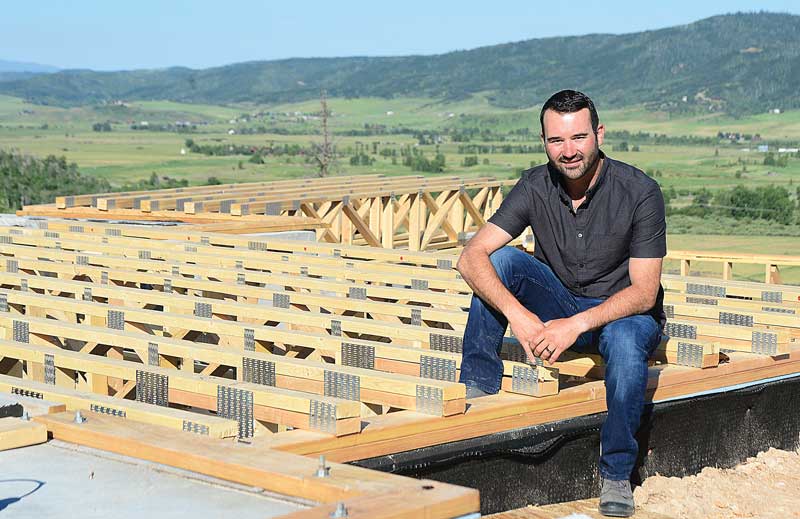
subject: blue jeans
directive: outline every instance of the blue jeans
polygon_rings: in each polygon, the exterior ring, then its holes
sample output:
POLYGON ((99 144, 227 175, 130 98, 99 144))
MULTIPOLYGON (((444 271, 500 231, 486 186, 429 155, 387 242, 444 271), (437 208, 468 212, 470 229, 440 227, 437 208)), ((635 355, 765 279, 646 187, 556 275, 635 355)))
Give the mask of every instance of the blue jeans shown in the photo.
MULTIPOLYGON (((650 315, 633 315, 609 323, 600 329, 582 334, 573 346, 572 350, 585 351, 596 348, 602 356, 606 365, 605 379, 608 414, 601 433, 600 475, 607 480, 629 480, 637 457, 638 445, 634 437, 640 423, 648 377, 647 360, 660 341, 661 333, 659 324, 650 315)), ((548 266, 523 251, 510 247, 504 247, 492 254, 490 259, 501 281, 520 302, 543 321, 569 317, 600 304, 604 300, 575 296, 566 289, 548 266)), ((487 393, 498 393, 503 371, 499 354, 508 322, 504 315, 483 302, 480 298, 473 296, 464 336, 460 383, 476 386, 487 393)))

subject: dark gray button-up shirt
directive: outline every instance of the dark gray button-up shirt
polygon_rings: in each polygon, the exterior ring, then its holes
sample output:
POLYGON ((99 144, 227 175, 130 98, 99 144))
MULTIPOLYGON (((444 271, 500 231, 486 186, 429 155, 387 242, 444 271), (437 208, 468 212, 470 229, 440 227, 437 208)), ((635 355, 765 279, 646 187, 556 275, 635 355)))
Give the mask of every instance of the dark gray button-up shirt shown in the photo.
MULTIPOLYGON (((575 210, 560 181, 561 173, 547 165, 541 165, 526 171, 489 221, 516 238, 528 225, 532 229, 535 240, 535 257, 549 266, 569 291, 577 296, 605 299, 631 284, 628 272, 628 258, 653 258, 666 256, 666 222, 663 196, 657 183, 641 171, 627 164, 605 157, 601 171, 595 183, 587 192, 585 201, 575 210)), ((663 325, 663 290, 659 290, 657 303, 649 313, 663 325)))

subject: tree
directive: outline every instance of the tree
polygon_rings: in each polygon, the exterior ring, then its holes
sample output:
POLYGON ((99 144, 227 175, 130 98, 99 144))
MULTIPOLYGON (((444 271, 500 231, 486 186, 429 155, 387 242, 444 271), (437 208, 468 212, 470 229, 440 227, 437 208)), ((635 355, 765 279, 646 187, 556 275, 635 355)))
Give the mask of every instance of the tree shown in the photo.
POLYGON ((326 91, 323 89, 320 93, 322 134, 322 143, 312 143, 312 150, 311 161, 315 166, 317 176, 322 177, 328 176, 330 172, 338 167, 335 155, 335 148, 331 138, 328 121, 330 116, 330 112, 327 103, 326 91))

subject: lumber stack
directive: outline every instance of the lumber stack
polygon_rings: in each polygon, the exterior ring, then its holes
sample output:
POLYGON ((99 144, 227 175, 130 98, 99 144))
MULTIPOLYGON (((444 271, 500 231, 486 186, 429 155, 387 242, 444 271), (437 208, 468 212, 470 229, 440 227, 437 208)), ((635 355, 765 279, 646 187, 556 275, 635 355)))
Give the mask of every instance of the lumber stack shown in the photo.
MULTIPOLYGON (((131 400, 189 412, 203 410, 230 420, 224 424, 196 423, 189 417, 151 417, 146 420, 179 428, 250 437, 259 431, 245 424, 257 423, 266 430, 309 429, 340 436, 359 432, 361 418, 401 409, 445 417, 465 412, 464 389, 458 382, 462 342, 471 292, 454 268, 456 255, 206 233, 187 228, 167 228, 53 220, 34 228, 0 227, 0 324, 4 374, 21 378, 17 390, 44 394, 40 388, 23 385, 45 383, 81 392, 72 407, 108 409, 108 413, 134 413, 108 403, 109 396, 121 404, 131 400), (104 398, 93 403, 85 398, 92 393, 104 398)), ((787 355, 800 327, 796 313, 800 288, 749 283, 664 276, 668 335, 657 348, 655 363, 712 369, 733 352, 772 356, 787 355)), ((552 367, 527 358, 517 340, 507 335, 501 353, 504 364, 503 390, 542 398, 558 394, 559 376, 602 377, 603 362, 599 355, 568 353, 552 367)))
POLYGON ((416 176, 385 177, 381 175, 348 176, 182 188, 145 192, 140 191, 60 197, 52 204, 24 207, 20 215, 89 219, 146 220, 193 223, 208 231, 227 233, 263 232, 281 230, 315 229, 319 241, 390 248, 405 247, 413 251, 456 247, 465 241, 468 234, 477 230, 502 202, 502 187, 513 185, 515 181, 501 181, 488 177, 465 179, 453 176, 431 177, 416 176))

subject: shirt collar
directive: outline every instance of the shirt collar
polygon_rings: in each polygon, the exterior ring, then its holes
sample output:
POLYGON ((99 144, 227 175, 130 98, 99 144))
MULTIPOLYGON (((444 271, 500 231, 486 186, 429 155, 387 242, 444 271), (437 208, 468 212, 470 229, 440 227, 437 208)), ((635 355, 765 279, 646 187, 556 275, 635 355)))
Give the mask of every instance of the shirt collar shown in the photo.
MULTIPOLYGON (((609 167, 609 161, 603 152, 599 150, 599 158, 603 160, 601 169, 595 182, 586 192, 586 201, 589 201, 593 197, 604 182, 607 175, 607 171, 609 167)), ((551 166, 548 161, 548 169, 551 179, 557 190, 559 197, 564 204, 571 206, 572 202, 571 198, 566 192, 560 180, 561 178, 561 173, 551 166)))

